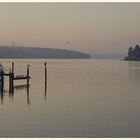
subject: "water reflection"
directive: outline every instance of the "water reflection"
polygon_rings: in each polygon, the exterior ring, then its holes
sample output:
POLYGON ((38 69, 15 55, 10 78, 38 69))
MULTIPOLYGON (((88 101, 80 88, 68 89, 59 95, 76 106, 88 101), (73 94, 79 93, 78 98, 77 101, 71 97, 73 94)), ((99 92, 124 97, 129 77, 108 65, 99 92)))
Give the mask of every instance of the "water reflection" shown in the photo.
POLYGON ((31 103, 30 97, 29 94, 29 89, 30 85, 27 85, 27 104, 30 105, 31 103))
POLYGON ((4 93, 2 92, 0 92, 1 102, 2 105, 3 103, 3 99, 4 93))
POLYGON ((29 92, 30 85, 26 84, 22 85, 18 85, 14 86, 14 89, 17 91, 26 90, 27 92, 27 104, 30 105, 31 101, 30 97, 29 92))
POLYGON ((44 95, 45 102, 46 101, 47 93, 47 82, 45 82, 45 86, 44 95))
MULTIPOLYGON (((14 88, 17 92, 19 90, 23 90, 27 89, 27 85, 25 84, 21 85, 15 85, 14 88)), ((29 86, 30 86, 30 85, 29 84, 29 86)))
MULTIPOLYGON (((15 95, 17 92, 18 91, 25 91, 24 94, 25 92, 27 96, 26 101, 29 106, 31 104, 30 91, 30 85, 29 78, 27 79, 27 83, 22 85, 14 85, 14 82, 11 82, 11 78, 9 78, 9 90, 6 90, 0 86, 0 98, 2 105, 4 102, 4 96, 5 94, 7 98, 7 95, 10 97, 8 98, 13 100, 15 95)), ((47 66, 46 61, 44 64, 45 68, 44 83, 45 83, 43 95, 44 95, 44 99, 46 102, 47 94, 47 83, 48 85, 47 78, 47 66)), ((27 75, 29 75, 29 64, 27 67, 27 75)))
MULTIPOLYGON (((29 84, 25 84, 21 85, 14 85, 13 88, 9 88, 9 90, 5 90, 4 88, 3 92, 0 87, 0 96, 1 104, 4 104, 4 99, 5 95, 9 95, 9 99, 12 99, 13 100, 16 92, 17 93, 19 91, 25 91, 27 96, 27 104, 30 105, 31 104, 30 91, 30 84, 28 85, 29 84)), ((47 83, 48 85, 47 79, 47 75, 46 73, 45 79, 44 94, 44 99, 46 102, 47 94, 47 83)))
MULTIPOLYGON (((10 84, 9 91, 9 98, 12 98, 13 101, 14 95, 14 88, 10 87, 12 86, 10 84)), ((8 93, 8 92, 7 91, 7 93, 8 93)))
MULTIPOLYGON (((15 91, 23 91, 23 90, 27 91, 27 104, 30 105, 31 101, 30 97, 29 94, 30 96, 29 91, 30 91, 29 88, 30 90, 30 85, 25 84, 23 85, 15 85, 12 90, 10 87, 9 90, 3 90, 3 92, 1 91, 0 94, 1 103, 4 104, 4 96, 9 94, 9 99, 13 99, 12 100, 14 99, 14 95, 15 91)), ((1 88, 0 89, 1 90, 1 88)))
POLYGON ((138 85, 140 82, 140 62, 138 61, 129 61, 128 64, 128 74, 130 81, 136 85, 138 85))

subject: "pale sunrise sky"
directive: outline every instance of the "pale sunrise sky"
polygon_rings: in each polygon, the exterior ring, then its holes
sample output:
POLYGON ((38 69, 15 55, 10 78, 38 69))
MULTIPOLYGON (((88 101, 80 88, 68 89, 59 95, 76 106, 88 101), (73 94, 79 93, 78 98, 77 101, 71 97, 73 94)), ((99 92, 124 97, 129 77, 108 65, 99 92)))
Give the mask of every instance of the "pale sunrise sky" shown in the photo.
POLYGON ((118 55, 126 54, 129 46, 133 46, 140 43, 140 3, 96 3, 91 3, 0 3, 0 45, 11 45, 13 40, 16 42, 16 46, 46 47, 47 48, 59 48, 76 50, 85 52, 90 53, 101 53, 120 54, 118 55), (69 41, 69 43, 65 42, 69 41))

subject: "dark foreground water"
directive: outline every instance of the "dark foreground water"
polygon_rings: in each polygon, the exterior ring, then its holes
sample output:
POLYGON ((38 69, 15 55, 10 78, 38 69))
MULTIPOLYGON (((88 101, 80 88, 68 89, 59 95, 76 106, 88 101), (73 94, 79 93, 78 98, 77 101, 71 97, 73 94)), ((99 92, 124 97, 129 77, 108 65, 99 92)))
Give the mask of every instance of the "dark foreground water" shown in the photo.
MULTIPOLYGON (((26 65, 30 63, 31 76, 29 93, 27 95, 27 89, 24 85, 27 81, 16 81, 13 95, 9 94, 8 86, 9 82, 7 77, 5 77, 5 85, 4 98, 1 97, 0 110, 0 137, 140 137, 140 62, 129 62, 117 60, 47 60, 48 71, 46 91, 45 92, 44 71, 44 64, 45 60, 15 60, 15 74, 22 74, 26 73, 26 65)), ((0 60, 6 69, 10 67, 12 60, 0 60)))

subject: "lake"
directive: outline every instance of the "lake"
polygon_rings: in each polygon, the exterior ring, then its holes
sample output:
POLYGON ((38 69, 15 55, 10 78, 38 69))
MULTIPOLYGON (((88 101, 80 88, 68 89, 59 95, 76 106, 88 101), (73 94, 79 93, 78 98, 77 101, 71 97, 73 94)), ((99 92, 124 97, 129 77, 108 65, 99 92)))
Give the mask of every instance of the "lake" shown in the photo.
POLYGON ((1 59, 1 62, 7 70, 11 67, 11 62, 15 61, 15 74, 26 74, 26 68, 27 64, 30 64, 30 73, 31 77, 29 91, 27 94, 26 80, 18 81, 14 81, 14 93, 9 95, 9 82, 8 77, 5 77, 4 92, 4 96, 0 98, 0 137, 67 137, 65 138, 74 137, 85 137, 136 137, 140 137, 140 62, 134 62, 122 61, 118 59, 109 59, 65 60, 46 60, 47 64, 47 80, 46 89, 45 89, 44 66, 45 60, 24 60, 7 60, 1 59))

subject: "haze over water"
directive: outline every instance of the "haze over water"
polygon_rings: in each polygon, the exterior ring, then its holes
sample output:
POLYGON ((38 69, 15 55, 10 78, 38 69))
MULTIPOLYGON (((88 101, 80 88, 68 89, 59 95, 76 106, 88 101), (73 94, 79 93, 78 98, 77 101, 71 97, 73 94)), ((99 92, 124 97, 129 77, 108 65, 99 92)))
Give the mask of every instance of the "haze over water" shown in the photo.
MULTIPOLYGON (((24 60, 14 60, 15 64, 15 74, 22 74, 26 73, 26 64, 31 64, 30 70, 31 76, 29 93, 28 95, 26 87, 19 88, 15 88, 13 97, 9 97, 8 88, 8 78, 5 78, 5 89, 4 98, 0 105, 0 137, 140 137, 140 101, 139 103, 140 95, 139 93, 140 89, 140 62, 128 62, 115 59, 110 59, 102 60, 104 59, 74 60, 47 60, 47 65, 48 69, 47 76, 47 89, 45 94, 44 69, 44 64, 45 60, 24 60)), ((1 60, 1 62, 5 68, 10 68, 12 60, 1 60)), ((15 85, 26 84, 26 81, 17 81, 15 85)))

